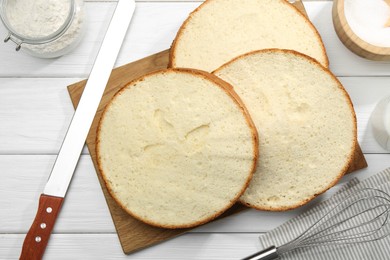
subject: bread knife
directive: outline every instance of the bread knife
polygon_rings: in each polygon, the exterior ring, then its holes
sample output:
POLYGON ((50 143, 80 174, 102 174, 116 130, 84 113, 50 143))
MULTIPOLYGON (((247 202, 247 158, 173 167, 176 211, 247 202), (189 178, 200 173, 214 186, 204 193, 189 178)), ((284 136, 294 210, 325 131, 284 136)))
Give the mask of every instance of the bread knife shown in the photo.
POLYGON ((135 9, 135 0, 119 0, 113 15, 88 79, 86 85, 63 142, 43 192, 40 196, 38 208, 35 218, 25 238, 20 257, 21 260, 30 259, 28 260, 42 259, 45 250, 51 233, 73 175, 90 128, 102 97, 106 86, 131 20, 135 9))

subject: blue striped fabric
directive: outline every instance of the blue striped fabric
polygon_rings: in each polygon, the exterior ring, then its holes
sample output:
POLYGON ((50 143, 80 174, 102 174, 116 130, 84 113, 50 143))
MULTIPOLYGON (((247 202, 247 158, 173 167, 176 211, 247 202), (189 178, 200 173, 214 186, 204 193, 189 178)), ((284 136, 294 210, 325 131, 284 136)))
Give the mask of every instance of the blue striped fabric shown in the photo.
MULTIPOLYGON (((262 248, 266 248, 272 245, 280 246, 290 241, 302 233, 333 207, 358 190, 365 188, 374 188, 382 190, 390 195, 390 168, 389 168, 361 182, 356 178, 352 180, 329 199, 321 202, 301 215, 289 221, 259 238, 262 248)), ((318 260, 376 260, 383 260, 390 259, 390 236, 380 240, 373 242, 350 245, 324 246, 319 246, 311 248, 298 249, 284 254, 281 259, 318 260)))

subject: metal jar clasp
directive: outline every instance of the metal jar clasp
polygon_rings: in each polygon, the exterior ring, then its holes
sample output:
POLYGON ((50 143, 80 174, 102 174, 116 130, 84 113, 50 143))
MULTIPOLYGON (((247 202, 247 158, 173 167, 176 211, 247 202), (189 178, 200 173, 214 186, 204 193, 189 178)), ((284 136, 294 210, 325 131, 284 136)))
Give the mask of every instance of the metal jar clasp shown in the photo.
POLYGON ((7 36, 4 40, 5 43, 9 41, 10 40, 16 44, 17 45, 15 49, 17 51, 19 51, 21 48, 22 43, 24 42, 19 40, 18 42, 18 38, 15 37, 9 32, 7 36))

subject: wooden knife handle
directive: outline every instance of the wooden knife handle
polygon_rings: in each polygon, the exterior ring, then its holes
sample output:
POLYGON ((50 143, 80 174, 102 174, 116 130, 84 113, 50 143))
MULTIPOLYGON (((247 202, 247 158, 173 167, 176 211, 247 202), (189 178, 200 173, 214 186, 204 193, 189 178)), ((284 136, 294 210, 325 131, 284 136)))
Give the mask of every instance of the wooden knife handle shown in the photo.
POLYGON ((39 201, 39 204, 36 216, 26 236, 24 241, 20 258, 22 260, 38 260, 42 259, 45 250, 52 230, 61 207, 64 198, 45 195, 46 194, 41 194, 39 201))

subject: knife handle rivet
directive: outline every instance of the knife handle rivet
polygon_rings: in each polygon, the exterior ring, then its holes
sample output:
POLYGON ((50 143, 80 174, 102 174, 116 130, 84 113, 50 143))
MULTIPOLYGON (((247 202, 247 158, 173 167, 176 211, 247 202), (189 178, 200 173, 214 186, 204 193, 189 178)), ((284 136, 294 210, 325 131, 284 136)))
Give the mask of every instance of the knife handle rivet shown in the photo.
POLYGON ((41 242, 41 237, 40 236, 36 236, 35 239, 35 240, 37 243, 41 242))
POLYGON ((46 224, 45 223, 41 223, 40 225, 41 229, 45 229, 46 228, 46 224))
POLYGON ((47 207, 46 210, 47 213, 51 213, 52 212, 52 208, 51 207, 47 207))

